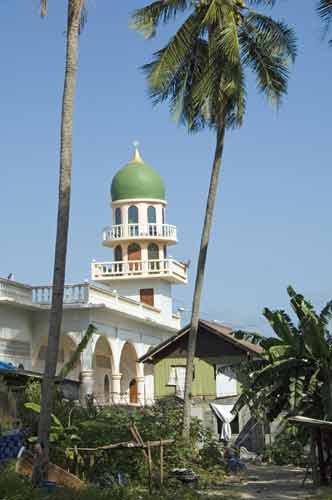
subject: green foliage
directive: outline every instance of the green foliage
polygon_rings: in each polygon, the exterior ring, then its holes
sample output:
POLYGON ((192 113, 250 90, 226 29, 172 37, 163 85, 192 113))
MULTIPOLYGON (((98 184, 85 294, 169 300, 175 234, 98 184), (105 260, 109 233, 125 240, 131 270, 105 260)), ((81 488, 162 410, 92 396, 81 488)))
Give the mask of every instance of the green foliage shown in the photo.
MULTIPOLYGON (((251 69, 255 76, 258 90, 267 96, 270 101, 278 104, 286 92, 289 72, 288 67, 296 55, 296 42, 294 32, 286 25, 252 9, 245 2, 239 1, 234 2, 210 0, 195 2, 184 0, 159 0, 133 12, 132 26, 143 33, 148 38, 154 36, 159 25, 169 22, 184 12, 188 14, 183 23, 167 44, 162 49, 155 53, 153 61, 143 67, 147 76, 151 97, 156 104, 168 100, 171 112, 178 122, 185 124, 191 132, 207 126, 219 129, 222 121, 228 127, 241 126, 245 114, 246 98, 245 69, 251 69)), ((262 4, 271 5, 272 1, 265 0, 262 4)))
MULTIPOLYGON (((140 408, 112 406, 103 409, 89 408, 67 407, 67 414, 62 407, 61 418, 53 417, 50 439, 51 443, 50 454, 53 462, 90 481, 108 487, 118 484, 118 474, 129 484, 138 482, 146 484, 147 472, 147 464, 141 449, 114 449, 107 451, 99 451, 92 454, 77 451, 76 447, 95 448, 110 444, 134 440, 129 430, 131 426, 136 425, 140 432, 144 441, 157 441, 161 439, 175 439, 174 444, 165 446, 164 451, 165 472, 175 467, 200 467, 206 470, 216 465, 221 466, 220 453, 217 449, 217 443, 212 439, 211 434, 203 429, 202 424, 198 419, 193 419, 191 425, 190 442, 182 440, 181 425, 183 414, 183 403, 175 397, 159 400, 153 407, 140 408)), ((158 481, 160 466, 160 459, 159 448, 152 448, 155 480, 158 481)), ((30 420, 32 415, 38 415, 41 407, 36 403, 29 403, 24 406, 30 420)), ((34 392, 35 387, 27 391, 29 395, 33 394, 38 397, 38 391, 34 392)), ((60 408, 60 400, 55 407, 60 408)))
POLYGON ((278 465, 285 465, 292 464, 298 466, 303 465, 305 461, 304 456, 304 446, 306 439, 298 430, 298 429, 292 426, 286 426, 276 438, 272 446, 271 447, 267 447, 264 453, 263 459, 270 462, 271 461, 278 465))
MULTIPOLYGON (((332 0, 319 0, 317 4, 317 10, 318 14, 322 21, 324 25, 325 31, 325 35, 330 30, 332 19, 332 0)), ((330 40, 328 44, 332 45, 332 40, 330 40)))
MULTIPOLYGON (((260 358, 241 365, 237 370, 243 386, 243 392, 235 406, 235 412, 248 403, 254 412, 266 415, 271 419, 276 418, 283 410, 292 414, 296 413, 320 419, 332 419, 332 337, 329 328, 329 323, 332 317, 332 303, 328 302, 320 313, 315 312, 313 305, 291 287, 287 288, 292 308, 298 320, 299 325, 295 326, 289 316, 282 310, 271 311, 265 307, 263 314, 273 329, 276 336, 261 342, 263 350, 260 358)), ((250 339, 253 334, 244 332, 235 332, 236 338, 250 339)))
POLYGON ((45 490, 32 488, 31 481, 18 475, 12 470, 7 468, 2 470, 0 467, 0 500, 45 500, 46 497, 49 500, 137 500, 138 497, 141 500, 160 500, 160 498, 167 500, 197 500, 203 497, 189 488, 181 486, 178 482, 172 487, 165 488, 162 492, 157 491, 155 494, 149 494, 146 489, 138 488, 113 486, 113 488, 108 488, 88 487, 81 491, 74 491, 63 488, 56 488, 53 493, 49 493, 45 490))
POLYGON ((89 324, 89 325, 82 339, 70 358, 63 366, 58 376, 61 378, 66 378, 71 371, 75 368, 77 364, 80 360, 81 354, 85 349, 96 330, 96 328, 93 324, 89 324))

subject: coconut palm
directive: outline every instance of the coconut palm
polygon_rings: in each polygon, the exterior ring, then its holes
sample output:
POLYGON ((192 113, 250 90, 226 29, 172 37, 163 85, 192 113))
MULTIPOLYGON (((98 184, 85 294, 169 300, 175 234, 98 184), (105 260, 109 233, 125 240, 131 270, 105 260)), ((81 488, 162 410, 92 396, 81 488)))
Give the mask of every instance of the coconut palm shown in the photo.
MULTIPOLYGON (((319 0, 317 7, 317 10, 318 14, 322 21, 324 25, 325 30, 326 34, 330 29, 332 20, 332 0, 319 0)), ((330 45, 332 44, 332 40, 328 40, 330 45)))
MULTIPOLYGON (((78 53, 78 42, 79 32, 85 17, 84 0, 68 0, 66 43, 66 61, 61 119, 60 162, 58 201, 57 225, 53 281, 52 304, 51 306, 47 348, 42 390, 41 410, 38 433, 42 451, 39 462, 37 459, 34 474, 34 482, 47 478, 47 465, 49 452, 48 447, 48 438, 51 422, 51 416, 55 390, 54 379, 56 373, 62 318, 64 288, 69 220, 72 160, 72 141, 73 113, 78 53)), ((48 0, 40 0, 42 18, 47 15, 48 0)))
POLYGON ((205 266, 223 152, 225 130, 242 125, 245 113, 246 97, 246 67, 255 74, 258 90, 267 96, 269 100, 278 105, 286 92, 289 73, 288 64, 294 60, 296 53, 296 42, 294 32, 285 24, 250 8, 253 3, 269 5, 273 0, 244 1, 240 0, 158 0, 134 12, 133 17, 133 26, 143 32, 148 38, 154 35, 159 24, 171 21, 179 14, 188 14, 183 23, 168 43, 154 55, 152 62, 144 66, 148 81, 151 97, 154 103, 168 101, 173 115, 191 131, 197 131, 207 126, 215 132, 216 143, 203 229, 201 239, 191 317, 191 329, 188 342, 183 431, 186 438, 189 434, 192 379, 193 381, 193 362, 197 336, 200 302, 203 284, 205 266))
POLYGON ((248 386, 241 395, 235 406, 234 411, 239 411, 246 403, 257 408, 260 404, 267 409, 271 420, 275 418, 282 412, 297 413, 312 417, 332 420, 332 335, 328 328, 332 315, 332 301, 328 302, 321 312, 317 313, 311 303, 300 294, 296 293, 292 287, 288 287, 288 292, 292 308, 298 320, 299 325, 295 326, 290 317, 282 310, 272 311, 264 308, 264 315, 269 322, 276 336, 267 339, 256 334, 241 332, 233 332, 237 338, 250 340, 261 345, 264 350, 261 359, 250 362, 247 371, 251 373, 248 386))

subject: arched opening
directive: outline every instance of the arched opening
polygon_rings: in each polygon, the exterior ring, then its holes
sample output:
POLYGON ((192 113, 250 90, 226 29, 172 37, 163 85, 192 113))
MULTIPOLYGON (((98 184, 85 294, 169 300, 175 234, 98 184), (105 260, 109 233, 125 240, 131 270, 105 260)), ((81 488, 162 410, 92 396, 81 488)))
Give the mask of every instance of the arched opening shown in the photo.
POLYGON ((156 208, 153 206, 149 206, 148 209, 147 214, 148 212, 148 223, 155 224, 156 222, 156 208))
POLYGON ((159 247, 155 243, 151 243, 148 247, 148 252, 149 268, 149 272, 157 272, 160 270, 159 253, 159 247))
POLYGON ((133 205, 128 208, 128 232, 130 237, 138 236, 139 235, 138 226, 138 207, 133 205))
POLYGON ((133 205, 128 208, 128 223, 131 224, 137 224, 138 222, 138 207, 133 205))
POLYGON ((123 256, 122 247, 119 245, 115 247, 114 252, 114 259, 116 263, 115 266, 115 272, 119 274, 123 273, 122 272, 122 266, 123 256))
POLYGON ((93 362, 93 366, 95 374, 94 383, 94 396, 98 404, 103 405, 110 403, 110 394, 111 390, 110 383, 112 372, 113 361, 112 352, 108 340, 104 337, 99 337, 95 347, 93 362))
MULTIPOLYGON (((72 338, 68 334, 64 334, 60 336, 60 341, 57 366, 56 373, 58 374, 62 368, 71 358, 76 349, 76 345, 72 338)), ((33 362, 33 370, 40 372, 44 371, 46 357, 48 337, 44 337, 38 350, 35 358, 33 362)), ((79 360, 74 367, 65 377, 72 380, 79 380, 79 376, 81 371, 81 364, 79 360)))
POLYGON ((130 246, 129 244, 127 251, 128 255, 129 267, 129 271, 134 272, 140 272, 141 270, 141 247, 137 244, 131 244, 130 246))
POLYGON ((115 210, 115 225, 121 225, 122 223, 122 212, 120 207, 117 207, 115 210))
POLYGON ((120 371, 122 375, 121 382, 121 402, 126 404, 127 403, 132 403, 137 402, 137 385, 136 381, 137 373, 137 357, 136 352, 132 344, 127 342, 124 346, 122 350, 120 362, 120 371), (135 394, 136 389, 136 401, 132 400, 135 394))
POLYGON ((117 261, 118 262, 123 260, 123 255, 122 248, 119 244, 114 250, 114 255, 115 261, 117 261))
POLYGON ((137 403, 138 401, 138 396, 137 383, 136 379, 132 379, 129 384, 129 402, 132 403, 137 403))
POLYGON ((106 374, 105 373, 104 382, 104 399, 106 404, 109 404, 110 402, 110 380, 108 375, 106 374))

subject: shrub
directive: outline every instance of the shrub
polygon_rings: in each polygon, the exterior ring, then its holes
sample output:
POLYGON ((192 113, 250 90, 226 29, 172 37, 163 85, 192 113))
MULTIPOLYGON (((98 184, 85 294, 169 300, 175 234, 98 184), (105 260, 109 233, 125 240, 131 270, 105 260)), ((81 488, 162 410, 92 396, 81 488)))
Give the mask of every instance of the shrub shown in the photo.
POLYGON ((278 465, 285 465, 289 464, 300 465, 304 463, 304 451, 305 439, 294 426, 285 426, 275 439, 274 443, 269 447, 266 448, 263 456, 263 460, 272 462, 278 465))

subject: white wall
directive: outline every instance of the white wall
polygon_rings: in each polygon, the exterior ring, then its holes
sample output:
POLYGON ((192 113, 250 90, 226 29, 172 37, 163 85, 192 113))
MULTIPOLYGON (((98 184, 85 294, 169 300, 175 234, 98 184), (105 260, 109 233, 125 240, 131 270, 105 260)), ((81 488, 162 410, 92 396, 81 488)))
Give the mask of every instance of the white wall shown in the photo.
POLYGON ((22 364, 25 369, 31 369, 31 342, 32 338, 31 319, 31 312, 22 308, 16 307, 10 305, 0 304, 0 360, 7 362, 12 362, 15 366, 22 364))
POLYGON ((140 300, 140 289, 149 288, 154 288, 154 301, 155 307, 161 310, 161 318, 166 322, 172 318, 173 309, 172 298, 172 289, 171 284, 165 281, 156 279, 134 279, 136 280, 120 281, 115 282, 108 287, 112 290, 116 290, 119 294, 139 302, 140 300))

